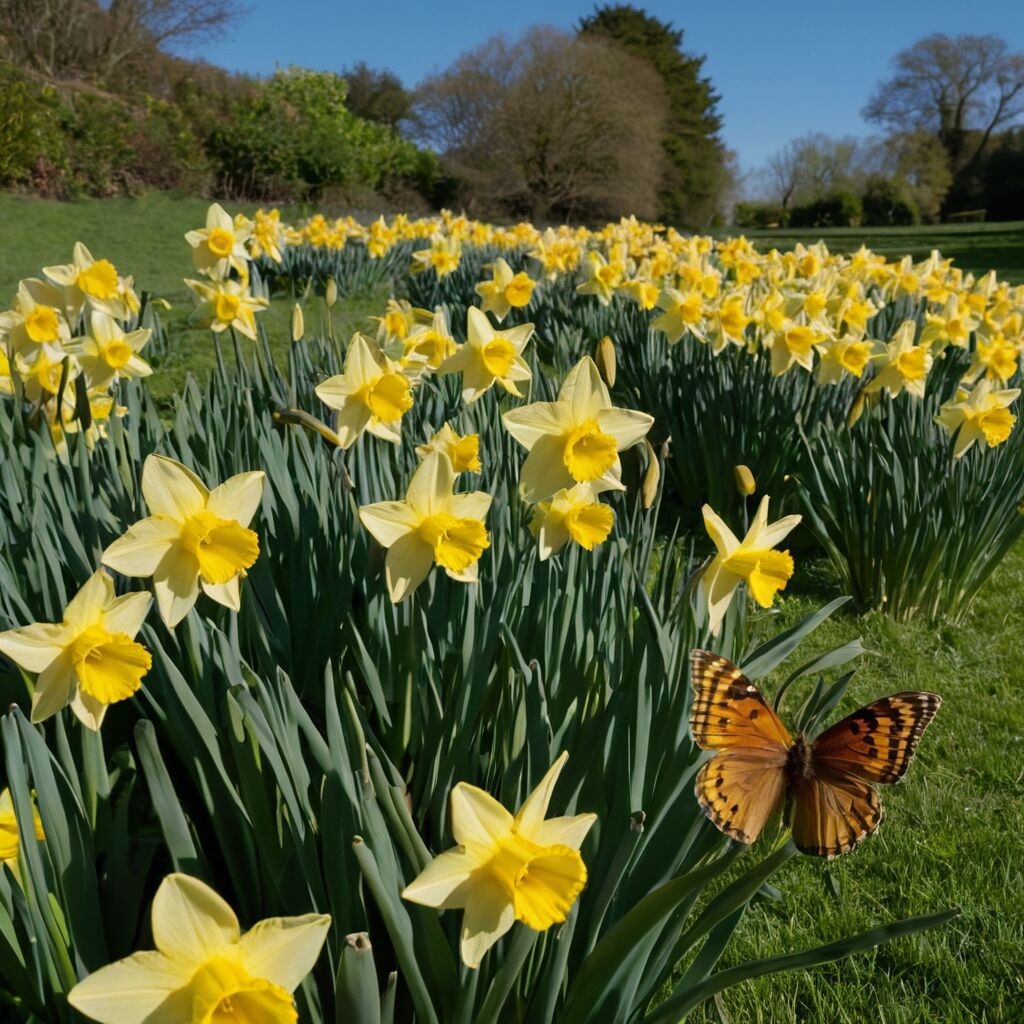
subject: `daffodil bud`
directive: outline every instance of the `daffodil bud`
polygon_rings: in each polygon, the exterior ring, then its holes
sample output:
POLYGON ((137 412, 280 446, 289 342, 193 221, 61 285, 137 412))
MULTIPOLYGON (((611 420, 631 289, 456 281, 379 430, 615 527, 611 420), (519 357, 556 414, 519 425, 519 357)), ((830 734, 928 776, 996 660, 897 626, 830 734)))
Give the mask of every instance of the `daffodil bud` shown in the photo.
POLYGON ((744 464, 740 464, 734 467, 734 478, 737 489, 742 496, 751 496, 756 491, 756 481, 749 467, 744 464))
POLYGON ((605 336, 598 343, 595 350, 595 362, 603 379, 609 388, 614 387, 616 376, 616 353, 614 344, 609 336, 605 336))
POLYGON ((291 321, 291 333, 293 344, 301 341, 304 335, 304 318, 302 308, 297 302, 294 306, 291 321))
POLYGON ((644 443, 647 456, 647 467, 644 474, 641 491, 642 504, 645 509, 651 508, 657 497, 660 480, 660 463, 653 447, 649 441, 645 439, 644 443))
POLYGON ((337 284, 333 277, 329 277, 326 282, 325 291, 325 302, 330 310, 336 302, 338 297, 337 284))

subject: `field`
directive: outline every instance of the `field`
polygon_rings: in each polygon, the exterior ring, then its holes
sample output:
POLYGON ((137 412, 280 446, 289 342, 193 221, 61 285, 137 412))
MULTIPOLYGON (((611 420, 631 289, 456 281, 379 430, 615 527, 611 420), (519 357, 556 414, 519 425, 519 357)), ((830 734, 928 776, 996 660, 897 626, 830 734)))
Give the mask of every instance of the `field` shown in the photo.
MULTIPOLYGON (((865 1020, 883 1024, 1011 1024, 1024 1019, 1024 858, 1020 839, 1024 829, 1024 542, 1018 542, 986 584, 965 618, 954 625, 896 621, 881 612, 838 612, 802 649, 803 660, 861 637, 867 650, 842 706, 843 710, 898 690, 934 690, 945 702, 906 780, 882 793, 888 820, 856 854, 829 864, 809 856, 791 861, 775 880, 779 893, 759 895, 747 911, 721 966, 830 941, 887 920, 958 905, 962 915, 940 929, 917 934, 840 962, 756 980, 726 991, 717 1007, 708 1002, 690 1018, 703 1021, 732 1020, 733 1024, 862 1024, 865 1020)), ((206 380, 217 366, 208 332, 187 330, 181 310, 190 303, 181 277, 191 276, 182 235, 204 222, 205 202, 161 196, 61 205, 0 195, 0 299, 6 305, 21 278, 68 259, 76 238, 135 277, 136 286, 166 298, 177 310, 167 316, 169 353, 155 360, 151 391, 164 417, 170 420, 187 374, 206 380)), ((868 232, 856 229, 803 233, 752 232, 749 236, 761 251, 824 239, 833 252, 851 251, 863 244, 891 258, 908 252, 922 259, 935 247, 975 274, 992 269, 1011 283, 1024 282, 1024 225, 971 225, 868 232)), ((826 561, 804 559, 773 611, 759 613, 758 629, 773 633, 790 626, 842 592, 826 561)), ((388 292, 346 295, 333 312, 334 329, 343 338, 357 328, 373 333, 369 318, 383 308, 388 292)), ((276 298, 264 320, 274 354, 287 358, 292 296, 276 298)))

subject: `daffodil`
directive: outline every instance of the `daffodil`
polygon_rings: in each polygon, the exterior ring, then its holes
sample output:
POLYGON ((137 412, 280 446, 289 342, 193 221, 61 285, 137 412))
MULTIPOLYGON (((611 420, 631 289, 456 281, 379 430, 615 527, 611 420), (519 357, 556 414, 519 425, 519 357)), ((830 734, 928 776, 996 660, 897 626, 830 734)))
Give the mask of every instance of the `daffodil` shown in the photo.
POLYGON ((770 349, 773 376, 782 376, 795 364, 800 365, 803 369, 811 370, 813 366, 815 347, 827 341, 828 335, 817 326, 787 320, 779 331, 772 335, 770 349))
POLYGON ((475 288, 476 293, 483 299, 482 307, 483 313, 492 312, 499 322, 503 321, 512 308, 522 308, 529 305, 536 282, 531 279, 525 272, 514 273, 508 263, 502 258, 498 258, 491 267, 492 275, 491 280, 478 283, 475 288))
POLYGON ((465 472, 481 473, 481 464, 479 454, 480 441, 479 434, 460 435, 446 422, 431 438, 427 444, 417 447, 416 452, 422 460, 435 451, 443 452, 450 459, 455 475, 465 472))
MULTIPOLYGON (((9 789, 5 788, 0 794, 0 861, 7 866, 16 877, 20 877, 18 867, 19 860, 20 834, 12 798, 9 789)), ((32 823, 34 836, 39 841, 45 841, 45 835, 39 814, 33 805, 32 823)))
POLYGON ((871 394, 884 389, 894 398, 904 391, 916 398, 923 398, 927 375, 932 365, 933 358, 927 346, 915 344, 916 322, 908 319, 899 326, 886 347, 883 364, 876 375, 864 388, 864 394, 871 394))
POLYGON ((176 872, 165 877, 154 896, 151 915, 151 931, 156 950, 139 952, 99 969, 77 984, 68 995, 70 1006, 91 1020, 106 1024, 296 1024, 299 1019, 292 994, 317 961, 332 920, 323 914, 267 918, 243 934, 234 911, 214 890, 200 880, 176 872))
POLYGON ((13 308, 0 314, 0 342, 17 356, 32 353, 39 345, 48 345, 59 350, 70 340, 71 332, 63 311, 64 301, 63 292, 52 284, 36 279, 23 279, 19 285, 13 308))
POLYGON ((941 347, 950 344, 962 348, 967 348, 972 333, 978 328, 979 323, 961 303, 956 295, 951 295, 940 313, 925 312, 925 325, 921 333, 920 344, 941 347))
POLYGON ((614 524, 614 512, 610 506, 600 502, 592 484, 578 484, 571 488, 559 490, 551 498, 536 505, 530 527, 532 533, 537 537, 539 556, 542 561, 556 553, 570 540, 589 551, 607 539, 614 524))
POLYGON ((29 673, 38 673, 32 698, 31 721, 40 723, 70 704, 75 715, 90 729, 99 730, 109 705, 133 696, 151 665, 151 653, 134 639, 147 614, 152 600, 149 594, 137 593, 116 597, 111 577, 101 570, 93 574, 64 609, 62 623, 36 623, 0 634, 0 651, 29 673))
POLYGON ((459 264, 461 256, 461 246, 458 238, 448 237, 438 234, 432 240, 430 248, 413 252, 412 256, 413 262, 411 269, 411 273, 419 273, 427 269, 433 269, 438 278, 442 278, 455 271, 459 264))
POLYGON ((1019 345, 1011 341, 1001 332, 997 332, 987 341, 979 337, 970 369, 965 378, 971 383, 983 374, 990 380, 1008 381, 1020 368, 1020 350, 1019 345))
POLYGON ((429 369, 437 370, 447 358, 456 351, 457 345, 451 334, 444 311, 438 308, 429 325, 416 324, 406 336, 404 342, 404 351, 406 358, 421 359, 429 369))
POLYGON ((359 517, 364 526, 387 551, 385 566, 386 581, 391 600, 397 603, 409 597, 437 563, 452 579, 469 583, 476 582, 480 556, 490 543, 484 519, 493 499, 485 492, 453 493, 455 474, 451 461, 444 452, 435 450, 426 456, 411 478, 405 499, 362 506, 359 517))
POLYGON ((667 343, 673 345, 679 342, 685 333, 690 333, 703 340, 705 332, 704 328, 705 306, 704 297, 697 291, 682 292, 673 288, 665 288, 658 299, 658 306, 664 311, 651 322, 651 329, 665 334, 667 343))
POLYGON ((264 310, 268 305, 267 299, 252 295, 247 283, 237 280, 216 280, 208 283, 186 278, 185 283, 199 299, 199 303, 190 318, 191 322, 204 326, 217 333, 232 328, 252 340, 256 340, 256 327, 255 314, 264 310))
POLYGON ((1020 389, 993 390, 992 381, 984 379, 976 383, 970 394, 962 391, 957 395, 957 401, 945 402, 935 420, 957 437, 954 446, 954 458, 962 457, 976 442, 985 442, 989 448, 995 447, 1007 440, 1016 421, 1016 417, 1008 408, 1020 395, 1020 389))
POLYGON ((232 268, 241 274, 246 274, 248 257, 246 245, 252 235, 253 225, 247 218, 241 217, 233 219, 219 204, 215 203, 208 208, 205 228, 188 231, 184 237, 191 247, 194 267, 198 272, 215 279, 226 279, 232 268))
POLYGON ((625 269, 621 261, 615 260, 609 261, 598 251, 592 250, 587 253, 585 262, 586 278, 576 289, 578 293, 595 295, 603 305, 609 305, 616 289, 623 280, 625 269))
POLYGON ((869 341, 844 338, 833 339, 823 344, 819 349, 821 356, 817 371, 817 382, 823 385, 836 385, 848 374, 860 379, 873 357, 877 355, 877 346, 869 341))
POLYGON ((450 793, 450 823, 456 846, 438 855, 402 892, 403 899, 431 907, 464 910, 460 945, 463 962, 470 968, 478 967, 483 956, 518 921, 540 932, 564 921, 587 881, 587 870, 579 850, 597 815, 587 813, 546 819, 553 791, 568 756, 563 752, 514 816, 485 791, 466 783, 458 783, 450 793))
POLYGON ((348 349, 343 373, 329 378, 315 388, 316 394, 327 406, 338 411, 336 430, 343 448, 349 448, 365 430, 386 441, 399 444, 401 437, 401 418, 413 405, 410 380, 402 373, 401 367, 387 358, 381 364, 376 358, 366 338, 357 333, 353 336, 348 349))
POLYGON ((471 306, 467 312, 467 341, 443 362, 437 371, 440 376, 461 371, 463 378, 462 397, 467 404, 476 401, 496 383, 509 393, 522 398, 516 384, 531 379, 531 370, 521 354, 535 331, 531 323, 500 330, 494 328, 483 311, 471 306))
POLYGON ((164 456, 150 455, 144 463, 141 488, 150 516, 135 523, 103 552, 102 563, 129 577, 152 578, 160 616, 168 627, 174 627, 193 607, 201 590, 218 603, 237 611, 240 606, 240 581, 259 556, 258 534, 248 528, 262 497, 266 475, 260 471, 237 474, 210 491, 186 466, 164 456))
POLYGON ((148 329, 139 329, 126 333, 114 319, 102 312, 94 312, 89 319, 90 329, 88 334, 76 339, 66 346, 67 351, 75 355, 91 388, 106 388, 118 379, 150 376, 152 369, 138 354, 147 342, 152 332, 148 329))
POLYGON ((569 489, 578 483, 591 483, 602 489, 622 489, 620 452, 640 442, 653 425, 653 417, 643 412, 615 408, 593 360, 589 356, 583 358, 566 376, 556 401, 535 403, 504 413, 503 423, 511 435, 529 451, 520 472, 520 490, 527 501, 542 501, 561 489, 569 489))
POLYGON ((137 301, 129 285, 120 278, 114 265, 106 259, 96 260, 83 243, 75 242, 72 264, 44 267, 44 274, 52 281, 64 289, 65 308, 70 322, 75 323, 83 310, 104 312, 120 320, 127 319, 134 305, 137 310, 137 301))
POLYGON ((768 523, 769 496, 762 499, 752 524, 742 541, 738 540, 721 518, 707 505, 702 506, 705 527, 716 548, 716 553, 701 579, 708 606, 711 633, 717 635, 737 587, 745 581, 754 600, 763 608, 770 607, 777 592, 785 588, 794 571, 794 562, 788 551, 776 551, 776 547, 801 521, 801 515, 790 515, 772 524, 768 523))

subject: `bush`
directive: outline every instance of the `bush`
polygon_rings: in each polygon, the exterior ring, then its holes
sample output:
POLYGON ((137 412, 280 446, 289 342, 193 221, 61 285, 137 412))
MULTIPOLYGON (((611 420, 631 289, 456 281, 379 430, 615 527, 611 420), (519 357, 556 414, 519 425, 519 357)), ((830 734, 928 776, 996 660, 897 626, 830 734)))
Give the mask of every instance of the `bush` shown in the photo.
POLYGON ((122 101, 90 95, 81 95, 75 98, 74 107, 64 107, 62 114, 70 171, 68 190, 71 195, 108 195, 126 188, 128 179, 127 171, 134 154, 130 141, 136 124, 129 108, 122 101))
POLYGON ((842 227, 855 226, 861 223, 863 212, 860 197, 850 192, 837 191, 821 199, 795 207, 791 212, 789 223, 791 227, 807 228, 842 227))
POLYGON ((52 90, 42 90, 11 65, 0 63, 0 186, 7 187, 28 184, 40 178, 60 178, 65 156, 59 101, 52 90))
POLYGON ((874 177, 868 180, 862 201, 863 215, 862 224, 869 226, 905 226, 921 223, 921 217, 916 203, 904 186, 896 180, 882 177, 874 177))
POLYGON ((788 219, 787 211, 780 205, 768 203, 740 202, 734 207, 733 222, 736 226, 759 229, 786 226, 788 219))

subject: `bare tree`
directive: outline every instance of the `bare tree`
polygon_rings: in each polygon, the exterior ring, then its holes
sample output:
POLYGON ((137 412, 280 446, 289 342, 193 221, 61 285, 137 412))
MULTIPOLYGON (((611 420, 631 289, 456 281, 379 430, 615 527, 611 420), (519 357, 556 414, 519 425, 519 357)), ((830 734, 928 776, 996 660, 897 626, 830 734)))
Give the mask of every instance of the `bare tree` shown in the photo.
POLYGON ((427 79, 417 91, 414 110, 417 135, 442 151, 449 169, 466 183, 479 205, 490 203, 512 214, 527 214, 536 219, 615 216, 628 213, 653 217, 663 168, 661 142, 667 103, 660 78, 649 66, 608 41, 579 39, 560 31, 544 27, 531 29, 515 43, 498 36, 459 58, 450 70, 427 79))
POLYGON ((838 189, 857 189, 863 176, 861 148, 856 140, 848 138, 834 138, 822 133, 811 133, 792 140, 769 158, 761 177, 768 195, 785 209, 797 204, 816 200, 838 189))
POLYGON ((91 0, 0 0, 0 35, 12 60, 52 81, 83 77, 94 80, 106 80, 128 62, 140 59, 169 44, 185 45, 198 39, 205 40, 225 30, 240 17, 244 10, 239 0, 110 0, 109 4, 91 0))
POLYGON ((894 75, 879 84, 863 112, 865 119, 899 131, 928 130, 937 136, 948 154, 953 173, 974 163, 984 153, 994 131, 1011 124, 1024 113, 1024 53, 1010 53, 1005 40, 995 35, 960 35, 953 38, 941 33, 928 36, 898 54, 893 61, 894 75))

